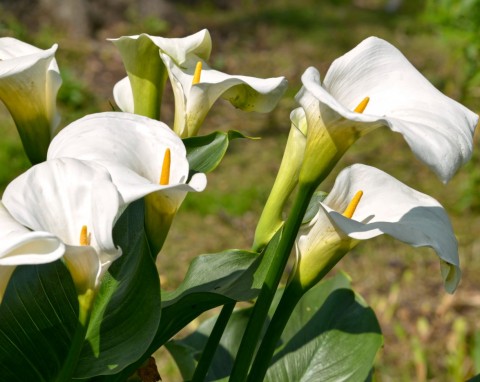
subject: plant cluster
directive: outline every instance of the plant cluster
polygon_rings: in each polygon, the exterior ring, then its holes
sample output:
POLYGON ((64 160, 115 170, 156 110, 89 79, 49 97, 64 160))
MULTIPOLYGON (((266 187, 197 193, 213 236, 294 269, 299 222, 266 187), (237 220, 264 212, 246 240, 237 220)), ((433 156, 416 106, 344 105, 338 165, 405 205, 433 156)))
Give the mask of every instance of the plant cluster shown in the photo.
POLYGON ((319 71, 311 66, 302 74, 302 87, 295 97, 299 106, 290 112, 291 127, 280 168, 259 220, 251 249, 230 249, 214 254, 203 254, 194 259, 181 285, 172 292, 161 291, 156 262, 162 263, 162 248, 176 213, 189 192, 202 192, 207 186, 207 175, 219 165, 232 139, 248 139, 238 131, 221 131, 199 136, 205 116, 220 97, 242 110, 269 113, 282 97, 288 84, 284 77, 266 79, 222 73, 208 66, 212 44, 208 30, 182 38, 165 38, 144 34, 111 39, 121 54, 127 75, 112 89, 119 111, 90 114, 61 128, 55 100, 62 81, 55 59, 56 44, 46 51, 12 38, 0 38, 0 98, 11 114, 32 167, 11 182, 3 194, 0 207, 0 375, 10 381, 66 381, 70 380, 123 381, 135 375, 145 381, 144 370, 151 370, 150 356, 164 345, 174 357, 185 380, 275 381, 364 380, 370 377, 374 358, 383 341, 375 314, 351 288, 348 277, 343 274, 324 280, 341 258, 362 241, 385 234, 415 247, 431 247, 438 257, 441 276, 447 293, 453 293, 461 279, 458 245, 446 211, 436 199, 415 190, 385 172, 364 164, 355 164, 342 170, 329 192, 319 191, 323 181, 357 139, 383 126, 403 136, 413 153, 445 183, 470 159, 478 116, 431 85, 394 45, 372 36, 333 62, 322 82, 319 71), (219 316, 204 322, 196 331, 180 341, 172 338, 203 312, 221 306, 219 316), (173 128, 162 122, 162 99, 167 80, 172 86, 175 108, 173 128), (296 255, 293 270, 285 270, 292 249, 296 255), (234 309, 239 301, 254 301, 249 307, 234 309), (285 287, 279 287, 283 276, 289 277, 285 287))

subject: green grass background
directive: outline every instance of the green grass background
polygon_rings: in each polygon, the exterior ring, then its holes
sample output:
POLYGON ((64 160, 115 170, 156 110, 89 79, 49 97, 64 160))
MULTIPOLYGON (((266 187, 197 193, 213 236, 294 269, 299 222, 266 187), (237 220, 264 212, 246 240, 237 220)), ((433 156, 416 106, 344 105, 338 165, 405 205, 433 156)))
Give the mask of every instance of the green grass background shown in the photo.
MULTIPOLYGON (((157 263, 164 288, 173 288, 181 281, 190 260, 196 255, 231 248, 249 248, 256 223, 279 165, 290 124, 289 113, 296 105, 293 97, 301 86, 300 76, 308 66, 316 66, 324 76, 332 60, 354 47, 364 38, 373 35, 386 39, 398 47, 436 87, 478 113, 480 109, 480 39, 477 31, 480 20, 480 0, 403 1, 397 11, 386 11, 386 1, 375 0, 333 1, 297 0, 247 1, 211 1, 175 2, 180 17, 175 20, 141 19, 133 12, 126 12, 119 21, 95 31, 90 38, 69 39, 61 29, 48 26, 29 28, 22 20, 22 16, 0 8, 0 35, 16 37, 44 48, 59 42, 57 57, 64 83, 59 93, 59 108, 62 115, 62 126, 88 113, 111 110, 113 84, 125 75, 119 54, 105 38, 144 32, 177 38, 208 27, 213 39, 212 66, 224 72, 262 77, 287 76, 289 89, 277 108, 267 115, 241 113, 224 102, 217 102, 207 118, 201 132, 234 129, 262 139, 234 141, 220 167, 208 177, 208 188, 202 193, 188 196, 177 217, 157 263)), ((443 290, 437 258, 430 249, 414 249, 385 237, 362 243, 343 259, 337 267, 350 273, 354 287, 376 311, 385 336, 385 346, 378 355, 374 379, 380 381, 463 381, 480 372, 480 169, 478 133, 472 160, 445 187, 425 166, 415 159, 400 136, 387 130, 379 130, 361 139, 349 150, 322 187, 327 192, 336 174, 344 167, 353 163, 364 163, 376 166, 415 188, 431 195, 441 202, 449 212, 459 242, 463 279, 455 295, 450 296, 443 290)), ((14 125, 6 111, 0 103, 0 188, 29 167, 14 125)), ((166 353, 161 353, 159 367, 164 381, 175 381, 179 378, 166 353)), ((166 94, 163 119, 170 124, 173 114, 173 98, 166 94)))

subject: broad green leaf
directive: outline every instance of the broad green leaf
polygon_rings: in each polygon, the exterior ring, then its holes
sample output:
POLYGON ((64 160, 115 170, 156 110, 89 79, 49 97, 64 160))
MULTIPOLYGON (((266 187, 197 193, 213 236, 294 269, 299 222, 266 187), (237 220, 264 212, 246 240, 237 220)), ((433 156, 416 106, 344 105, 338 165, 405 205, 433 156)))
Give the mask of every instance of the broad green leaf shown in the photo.
POLYGON ((162 313, 158 330, 152 343, 139 360, 122 372, 114 376, 95 379, 95 381, 110 382, 116 382, 125 381, 127 377, 133 373, 139 365, 172 337, 203 312, 232 301, 245 301, 255 298, 258 293, 257 289, 252 288, 255 271, 260 259, 259 253, 241 250, 228 250, 220 253, 201 255, 193 260, 182 283, 174 292, 162 292, 162 313))
POLYGON ((73 342, 73 335, 78 327, 78 305, 76 292, 69 273, 60 261, 48 265, 18 267, 12 277, 0 308, 0 379, 11 381, 55 381, 70 354, 69 360, 76 368, 74 376, 78 378, 86 378, 100 374, 117 373, 144 354, 157 330, 160 317, 160 296, 159 277, 144 236, 143 225, 143 202, 137 202, 129 207, 116 224, 114 231, 114 242, 122 248, 123 254, 110 268, 103 280, 95 300, 91 319, 84 340, 83 333, 77 342, 73 342))
POLYGON ((366 380, 372 368, 375 356, 383 342, 381 332, 373 310, 365 305, 363 301, 350 289, 348 281, 344 275, 340 274, 334 278, 320 284, 305 294, 297 306, 282 335, 282 345, 274 356, 265 381, 340 381, 344 380, 362 382, 366 380))
POLYGON ((256 298, 258 290, 252 288, 254 274, 260 258, 257 253, 240 250, 229 250, 216 254, 201 255, 193 260, 181 285, 174 292, 163 292, 162 297, 162 318, 156 340, 159 347, 186 325, 203 312, 231 301, 244 301, 256 298))
MULTIPOLYGON (((285 382, 296 381, 365 381, 372 367, 374 356, 383 342, 378 323, 372 310, 364 305, 363 301, 351 290, 348 278, 341 273, 333 278, 322 282, 313 288, 300 300, 285 329, 265 381, 285 382)), ((251 308, 235 311, 230 320, 207 376, 207 381, 219 381, 228 378, 251 308)), ((215 317, 203 322, 196 331, 181 341, 175 341, 175 346, 183 348, 182 357, 177 357, 176 352, 172 353, 182 373, 188 376, 192 369, 192 363, 197 361, 215 321, 215 317)), ((168 344, 169 349, 174 345, 168 344)), ((280 297, 281 290, 276 299, 280 297)), ((273 314, 274 308, 269 312, 273 314)))
POLYGON ((230 131, 228 132, 215 132, 208 135, 187 138, 183 139, 185 145, 187 150, 187 157, 190 167, 190 173, 202 172, 207 173, 213 171, 220 163, 226 152, 231 140, 241 138, 248 138, 237 131, 230 131))
POLYGON ((115 374, 142 356, 149 346, 158 327, 160 316, 160 294, 159 277, 145 238, 143 227, 143 202, 139 201, 129 206, 116 224, 114 230, 114 239, 116 244, 122 248, 122 256, 113 263, 104 279, 96 299, 84 346, 75 375, 76 378, 85 378, 100 374, 115 374))
POLYGON ((0 380, 12 382, 39 381, 55 381, 71 350, 73 335, 78 325, 78 304, 76 291, 68 271, 61 261, 42 265, 20 266, 16 268, 9 283, 3 300, 0 306, 0 380))

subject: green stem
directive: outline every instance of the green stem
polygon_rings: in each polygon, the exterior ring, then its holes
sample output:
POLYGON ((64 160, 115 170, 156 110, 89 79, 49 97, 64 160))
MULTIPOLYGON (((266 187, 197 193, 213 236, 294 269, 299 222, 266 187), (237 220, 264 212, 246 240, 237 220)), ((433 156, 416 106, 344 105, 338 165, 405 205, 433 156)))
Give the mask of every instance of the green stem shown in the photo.
POLYGON ((216 321, 213 329, 209 337, 198 364, 196 368, 191 382, 200 382, 204 381, 215 353, 227 324, 235 306, 235 301, 224 305, 216 321))
POLYGON ((79 304, 79 320, 72 339, 70 350, 64 363, 57 377, 56 381, 61 382, 72 380, 73 374, 76 368, 78 360, 82 350, 87 330, 94 297, 94 290, 89 289, 83 294, 78 296, 79 304))
POLYGON ((268 271, 263 285, 249 320, 231 373, 230 382, 245 382, 250 365, 254 355, 257 343, 267 317, 269 309, 273 299, 293 246, 299 229, 310 200, 315 190, 315 185, 310 183, 300 183, 298 191, 292 209, 286 222, 284 228, 276 254, 268 271))
POLYGON ((297 288, 298 284, 289 284, 285 289, 283 294, 261 343, 249 374, 247 381, 252 382, 263 381, 270 365, 271 360, 275 351, 276 347, 293 311, 304 292, 301 288, 297 288))
POLYGON ((79 321, 73 337, 70 350, 66 360, 64 363, 62 368, 56 379, 57 382, 63 382, 72 380, 73 374, 76 368, 77 363, 85 340, 85 336, 87 331, 87 326, 83 326, 79 321))

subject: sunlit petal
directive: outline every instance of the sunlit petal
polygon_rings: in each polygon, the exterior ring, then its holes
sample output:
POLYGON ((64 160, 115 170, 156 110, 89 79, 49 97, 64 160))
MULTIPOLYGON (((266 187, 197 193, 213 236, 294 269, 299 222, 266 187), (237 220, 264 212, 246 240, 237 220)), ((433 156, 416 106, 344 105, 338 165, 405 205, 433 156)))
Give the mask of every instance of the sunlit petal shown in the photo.
POLYGON ((132 89, 129 78, 127 76, 115 84, 113 91, 114 98, 116 103, 121 111, 132 113, 134 112, 134 101, 132 89))
POLYGON ((14 219, 0 201, 0 240, 1 244, 0 251, 0 301, 1 301, 10 277, 16 266, 28 264, 42 264, 52 262, 62 257, 65 251, 65 247, 61 240, 50 233, 41 231, 32 232, 20 224, 14 219))
POLYGON ((304 108, 312 130, 309 134, 314 135, 326 130, 341 154, 360 136, 377 127, 383 125, 402 135, 416 156, 425 163, 445 182, 451 178, 462 164, 469 160, 472 150, 473 133, 478 122, 478 115, 441 93, 424 77, 413 66, 400 51, 386 41, 371 36, 355 48, 333 62, 322 85, 317 69, 309 68, 302 77, 303 87, 296 98, 304 108), (369 97, 369 102, 363 113, 357 113, 352 110, 366 97, 369 97))
POLYGON ((107 168, 124 202, 128 203, 146 196, 146 222, 147 234, 151 240, 151 245, 158 253, 173 218, 188 192, 200 192, 206 187, 206 176, 202 173, 194 174, 188 183, 189 169, 185 146, 180 138, 167 126, 161 122, 135 114, 110 112, 90 115, 71 124, 62 130, 51 143, 48 154, 48 158, 72 157, 96 162, 107 168), (164 166, 164 155, 167 149, 170 151, 169 179, 167 184, 160 184, 159 180, 164 166), (154 237, 161 238, 156 245, 152 243, 154 237))
POLYGON ((167 68, 175 98, 175 122, 174 129, 181 136, 193 136, 197 134, 198 130, 209 110, 220 97, 228 100, 231 104, 240 109, 246 111, 269 112, 274 108, 286 89, 288 83, 284 77, 270 78, 265 79, 238 75, 231 75, 211 69, 206 62, 202 62, 202 69, 200 82, 193 85, 193 80, 198 57, 193 57, 180 67, 168 54, 160 53, 167 68))
MULTIPOLYGON (((88 279, 95 280, 94 286, 98 284, 99 278, 106 270, 111 262, 121 255, 121 250, 115 247, 112 237, 113 225, 125 206, 107 170, 98 164, 67 158, 53 159, 33 167, 10 183, 4 192, 3 201, 5 207, 11 215, 18 223, 32 231, 44 231, 49 232, 69 246, 81 246, 79 235, 83 226, 87 226, 91 231, 90 245, 75 252, 82 252, 95 253, 97 265, 89 267, 93 273, 85 276, 88 279)), ((83 263, 85 258, 77 261, 83 263)))
POLYGON ((458 245, 449 219, 444 209, 435 199, 412 189, 389 175, 375 168, 356 164, 342 171, 339 175, 332 190, 322 204, 319 212, 299 238, 298 245, 301 256, 319 251, 327 242, 335 250, 343 249, 344 253, 360 240, 366 240, 383 234, 387 234, 414 247, 432 247, 441 260, 441 268, 446 290, 452 294, 458 284, 461 273, 459 268, 458 245), (363 191, 363 196, 351 219, 341 215, 358 189, 363 191))
POLYGON ((187 185, 189 166, 186 156, 186 149, 180 138, 166 125, 161 122, 133 114, 108 112, 90 115, 74 122, 65 128, 53 140, 48 153, 48 158, 71 157, 98 162, 108 169, 121 194, 124 201, 128 203, 155 191, 166 190, 172 190, 172 197, 176 192, 184 197, 185 193, 189 191, 202 191, 206 185, 206 178, 204 174, 195 174, 187 185), (159 185, 159 178, 163 163, 165 149, 170 149, 171 157, 170 180, 168 185, 159 185))

